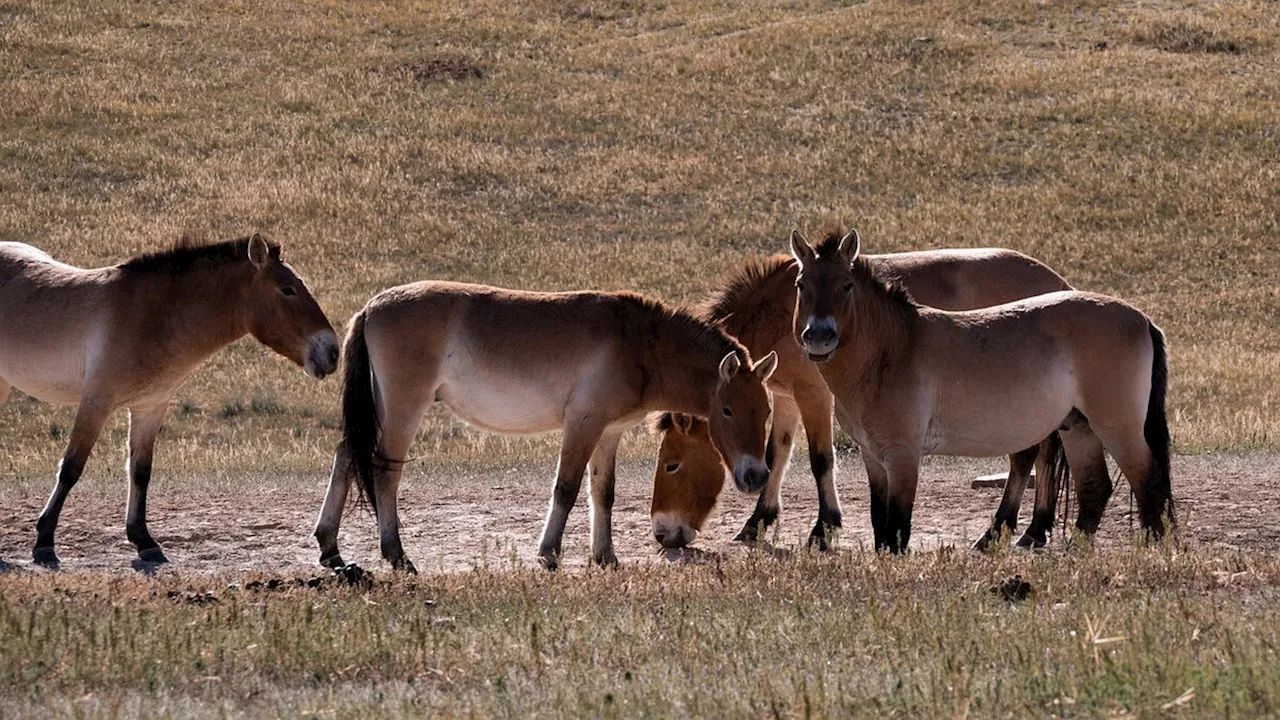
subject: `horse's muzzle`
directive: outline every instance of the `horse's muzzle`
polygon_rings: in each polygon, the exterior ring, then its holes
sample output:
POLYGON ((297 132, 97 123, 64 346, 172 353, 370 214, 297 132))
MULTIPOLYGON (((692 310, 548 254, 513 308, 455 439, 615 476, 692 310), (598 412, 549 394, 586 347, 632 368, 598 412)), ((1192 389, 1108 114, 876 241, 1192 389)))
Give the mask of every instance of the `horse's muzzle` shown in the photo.
POLYGON ((664 549, 678 549, 686 547, 696 538, 698 531, 679 521, 669 513, 662 512, 655 515, 652 520, 652 526, 654 538, 664 549))
POLYGON ((800 336, 801 342, 810 360, 817 362, 823 362, 829 359, 833 355, 839 344, 839 339, 834 318, 810 318, 800 336))
POLYGON ((340 355, 338 340, 335 333, 331 329, 314 333, 309 340, 304 372, 309 376, 320 380, 336 371, 340 355))
POLYGON ((762 491, 767 484, 769 477, 769 467, 765 462, 758 458, 748 456, 740 460, 734 467, 733 476, 735 485, 739 491, 750 494, 756 494, 762 491))

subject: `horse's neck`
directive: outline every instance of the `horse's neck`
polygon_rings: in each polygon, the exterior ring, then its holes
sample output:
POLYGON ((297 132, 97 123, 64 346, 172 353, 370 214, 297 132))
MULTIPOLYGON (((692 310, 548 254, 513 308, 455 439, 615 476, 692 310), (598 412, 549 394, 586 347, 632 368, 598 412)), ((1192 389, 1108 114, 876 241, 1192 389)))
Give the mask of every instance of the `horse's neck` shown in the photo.
POLYGON ((850 336, 832 361, 820 367, 834 389, 838 382, 846 392, 838 392, 842 404, 856 415, 858 410, 874 402, 885 373, 910 363, 913 337, 918 330, 918 314, 914 308, 902 305, 879 281, 869 274, 862 274, 857 279, 852 313, 845 324, 850 336))
POLYGON ((730 314, 721 324, 729 334, 745 345, 753 357, 763 357, 780 342, 792 334, 796 292, 794 286, 798 269, 792 266, 785 270, 771 275, 757 290, 754 303, 730 314))
POLYGON ((243 267, 229 266, 193 272, 183 276, 143 273, 128 275, 126 281, 134 285, 131 296, 144 302, 148 307, 137 307, 139 314, 153 313, 154 317, 148 319, 150 327, 163 329, 155 341, 197 362, 248 333, 248 324, 244 312, 245 295, 251 276, 243 267))
POLYGON ((718 379, 719 362, 734 347, 727 342, 722 346, 706 337, 695 337, 681 329, 670 329, 666 332, 659 332, 650 345, 652 351, 647 357, 647 374, 652 380, 646 391, 645 403, 648 409, 681 412, 705 418, 709 412, 712 393, 718 379))

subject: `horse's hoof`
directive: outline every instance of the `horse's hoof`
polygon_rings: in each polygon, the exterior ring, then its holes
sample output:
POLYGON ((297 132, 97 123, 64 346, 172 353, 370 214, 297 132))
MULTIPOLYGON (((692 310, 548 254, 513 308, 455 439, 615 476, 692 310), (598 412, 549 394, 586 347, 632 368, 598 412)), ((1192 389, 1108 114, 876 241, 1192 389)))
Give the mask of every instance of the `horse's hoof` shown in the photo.
POLYGON ((750 531, 744 529, 737 534, 733 539, 733 542, 736 542, 748 544, 754 544, 758 542, 758 536, 754 529, 750 531))
POLYGON ((825 533, 820 534, 811 534, 808 539, 807 546, 820 552, 830 552, 832 549, 827 540, 825 533))
POLYGON ((33 548, 33 560, 35 564, 52 570, 58 569, 60 565, 60 561, 56 554, 54 547, 50 546, 43 546, 33 548))
POLYGON ((542 568, 549 571, 554 571, 558 569, 559 565, 559 558, 558 554, 552 553, 547 553, 539 555, 539 563, 542 568))
POLYGON ((335 552, 329 555, 323 556, 320 559, 320 565, 333 570, 338 570, 348 566, 343 560, 338 552, 335 552))
POLYGON ((616 568, 619 564, 619 562, 614 551, 611 549, 597 556, 593 556, 593 563, 602 567, 616 568))
POLYGON ((1047 540, 1042 538, 1036 538, 1028 534, 1024 534, 1017 543, 1017 547, 1024 549, 1030 549, 1034 550, 1039 549, 1043 549, 1047 544, 1047 540))
POLYGON ((418 572, 412 562, 407 559, 403 559, 397 563, 393 563, 393 570, 397 572, 412 575, 417 575, 418 572))
POLYGON ((154 564, 164 564, 169 562, 169 561, 159 546, 138 551, 138 556, 141 561, 154 564))

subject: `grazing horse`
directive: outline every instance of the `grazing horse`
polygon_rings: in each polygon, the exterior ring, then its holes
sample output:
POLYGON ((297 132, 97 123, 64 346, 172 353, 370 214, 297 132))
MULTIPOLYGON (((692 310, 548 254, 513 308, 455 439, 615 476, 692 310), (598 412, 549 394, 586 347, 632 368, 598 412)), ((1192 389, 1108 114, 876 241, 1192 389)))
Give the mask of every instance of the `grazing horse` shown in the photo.
POLYGON ((63 504, 79 477, 109 415, 118 408, 128 408, 130 413, 126 534, 144 562, 167 562, 146 526, 146 498, 156 437, 173 396, 188 376, 214 352, 247 334, 299 365, 312 377, 322 378, 337 368, 339 349, 334 330, 298 275, 280 259, 280 246, 256 236, 202 247, 182 244, 173 249, 138 257, 113 267, 82 269, 61 263, 30 245, 0 242, 0 405, 14 386, 39 400, 79 405, 55 487, 36 524, 35 563, 57 567, 54 535, 63 504))
MULTIPOLYGON (((1103 448, 1114 456, 1137 497, 1141 523, 1151 538, 1159 538, 1174 520, 1170 472, 1170 440, 1165 408, 1167 369, 1164 335, 1146 315, 1121 300, 1093 293, 1062 291, 979 310, 952 312, 918 306, 901 286, 876 274, 861 257, 857 232, 830 236, 815 249, 796 231, 791 236, 791 249, 800 266, 793 331, 834 394, 836 418, 860 446, 869 472, 875 548, 901 553, 908 545, 920 463, 924 454, 990 456, 1020 451, 1060 430, 1068 462, 1079 447, 1099 454, 1103 448)), ((1081 488, 1079 528, 1096 527, 1112 488, 1081 488)), ((1037 503, 1049 478, 1037 479, 1037 503)))
MULTIPOLYGON (((769 383, 774 399, 774 413, 766 460, 771 469, 770 480, 754 511, 734 540, 755 542, 760 531, 775 522, 780 509, 780 490, 798 425, 802 422, 808 439, 810 464, 817 483, 819 510, 808 544, 826 550, 828 531, 841 526, 842 516, 834 482, 834 455, 832 445, 832 396, 816 365, 808 361, 792 333, 797 265, 791 256, 780 255, 761 260, 751 259, 738 268, 698 310, 699 316, 719 324, 731 335, 739 339, 754 356, 775 350, 780 362, 769 383)), ((942 309, 961 310, 990 306, 1071 287, 1052 269, 1025 255, 1006 249, 953 249, 866 256, 872 271, 901 283, 919 303, 942 309)), ((725 477, 706 431, 705 421, 687 416, 662 415, 655 428, 663 433, 655 474, 651 518, 655 539, 666 548, 684 547, 695 538, 714 507, 725 477)), ((1037 455, 1037 447, 1011 456, 1010 477, 1025 478, 1018 489, 1007 485, 996 525, 1012 530, 1016 525, 1023 486, 1037 455)))
POLYGON ((554 490, 539 547, 540 562, 550 570, 560 564, 563 529, 588 467, 591 497, 591 559, 601 565, 616 564, 611 529, 616 454, 622 433, 655 410, 675 411, 708 418, 710 439, 742 492, 759 492, 769 477, 764 458, 770 406, 766 383, 778 360, 772 352, 753 365, 745 348, 715 325, 637 294, 593 292, 539 293, 447 282, 422 282, 389 289, 373 298, 351 321, 345 345, 342 440, 336 452, 330 484, 315 530, 324 566, 342 566, 336 538, 353 468, 377 517, 382 555, 398 570, 414 571, 402 548, 396 504, 402 466, 422 416, 431 403, 440 402, 468 423, 500 434, 526 434, 563 430, 554 490))

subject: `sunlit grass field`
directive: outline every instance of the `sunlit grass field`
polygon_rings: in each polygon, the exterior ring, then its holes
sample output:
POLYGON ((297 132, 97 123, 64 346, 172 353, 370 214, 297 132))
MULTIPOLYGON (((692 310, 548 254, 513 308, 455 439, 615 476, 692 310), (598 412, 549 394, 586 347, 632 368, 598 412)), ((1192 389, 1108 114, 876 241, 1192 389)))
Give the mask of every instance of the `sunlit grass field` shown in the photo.
MULTIPOLYGON (((635 289, 678 302, 697 299, 746 254, 783 252, 787 233, 839 220, 859 228, 868 252, 996 245, 1042 258, 1080 288, 1119 295, 1148 312, 1170 337, 1172 434, 1181 453, 1280 449, 1280 13, 1273 2, 727 2, 347 3, 0 2, 0 239, 29 242, 70 263, 102 266, 189 236, 213 241, 260 231, 279 241, 338 326, 379 289, 411 280, 442 277, 534 289, 635 289)), ((352 590, 226 591, 229 579, 0 576, 0 715, 312 714, 686 716, 1172 714, 1260 716, 1280 712, 1275 561, 1247 554, 1225 558, 1193 549, 985 559, 959 553, 890 560, 857 555, 684 568, 645 566, 559 577, 502 569, 352 590), (1012 606, 987 588, 1020 572, 1036 593, 1012 606)), ((209 477, 233 490, 237 473, 312 472, 321 488, 338 429, 336 380, 318 383, 246 340, 219 354, 182 390, 157 448, 156 476, 209 477)), ((73 414, 16 394, 0 412, 0 483, 50 485, 73 414)), ((508 463, 554 451, 556 438, 488 438, 439 413, 425 422, 417 456, 508 463)), ((122 477, 125 423, 121 417, 102 438, 87 473, 122 477)), ((626 458, 653 453, 654 440, 637 431, 623 447, 626 458)))

